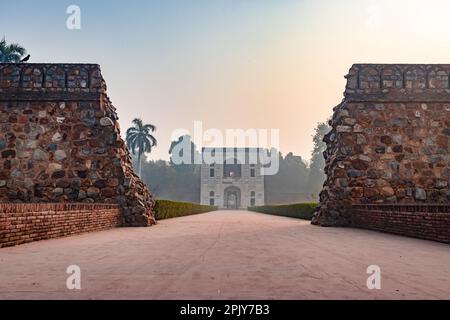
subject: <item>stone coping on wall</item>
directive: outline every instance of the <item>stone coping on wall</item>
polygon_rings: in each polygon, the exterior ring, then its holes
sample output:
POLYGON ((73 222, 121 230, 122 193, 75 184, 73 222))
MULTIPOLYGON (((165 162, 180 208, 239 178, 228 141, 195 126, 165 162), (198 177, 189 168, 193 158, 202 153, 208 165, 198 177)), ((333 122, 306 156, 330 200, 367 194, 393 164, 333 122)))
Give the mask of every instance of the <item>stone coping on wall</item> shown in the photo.
POLYGON ((101 94, 106 93, 106 84, 101 74, 100 66, 98 64, 72 63, 68 64, 60 63, 23 63, 19 64, 5 63, 0 63, 0 100, 19 100, 30 101, 43 100, 47 101, 56 100, 98 100, 101 94))
POLYGON ((354 64, 346 77, 347 81, 346 89, 344 94, 347 102, 446 102, 450 101, 450 64, 354 64))

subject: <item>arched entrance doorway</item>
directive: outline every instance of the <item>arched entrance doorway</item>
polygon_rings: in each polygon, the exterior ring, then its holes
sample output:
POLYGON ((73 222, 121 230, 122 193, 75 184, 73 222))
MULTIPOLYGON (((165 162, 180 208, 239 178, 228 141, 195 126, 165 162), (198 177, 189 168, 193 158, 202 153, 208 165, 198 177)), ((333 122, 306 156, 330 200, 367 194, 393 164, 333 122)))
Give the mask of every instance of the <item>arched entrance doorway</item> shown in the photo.
POLYGON ((241 204, 241 192, 239 188, 232 186, 228 187, 224 190, 224 207, 227 209, 236 209, 240 208, 241 204))

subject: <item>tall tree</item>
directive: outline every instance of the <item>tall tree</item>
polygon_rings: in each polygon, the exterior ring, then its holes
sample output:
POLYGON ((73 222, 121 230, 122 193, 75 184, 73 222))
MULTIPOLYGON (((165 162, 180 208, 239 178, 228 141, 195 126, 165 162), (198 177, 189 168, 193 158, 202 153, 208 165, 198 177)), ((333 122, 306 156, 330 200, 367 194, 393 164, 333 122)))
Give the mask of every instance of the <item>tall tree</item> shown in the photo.
POLYGON ((310 166, 310 170, 308 180, 308 188, 312 198, 317 199, 319 193, 322 187, 324 181, 326 177, 324 173, 325 161, 323 153, 326 149, 326 144, 323 140, 325 135, 330 131, 331 127, 327 123, 323 122, 324 123, 318 123, 315 129, 315 133, 313 137, 314 148, 313 148, 310 166))
POLYGON ((18 44, 12 43, 14 44, 7 44, 7 43, 4 37, 0 42, 0 62, 3 63, 19 63, 24 55, 26 54, 26 49, 18 44))
POLYGON ((179 161, 180 160, 187 160, 185 161, 189 163, 182 163, 184 164, 195 164, 196 160, 200 159, 200 154, 197 149, 197 147, 193 141, 190 135, 184 135, 179 137, 177 141, 172 141, 169 148, 170 163, 174 164, 173 157, 180 157, 179 161), (185 159, 184 157, 184 151, 190 152, 190 159, 185 159))
POLYGON ((132 151, 133 155, 136 155, 136 149, 138 156, 138 173, 141 178, 141 169, 142 165, 141 161, 142 155, 146 153, 150 153, 153 147, 157 146, 157 140, 152 134, 156 129, 155 125, 149 124, 144 124, 142 120, 143 119, 135 118, 132 122, 134 126, 129 128, 126 133, 126 141, 128 148, 132 151))
POLYGON ((309 171, 306 164, 300 156, 297 156, 290 152, 284 157, 279 151, 279 171, 274 175, 270 175, 264 176, 265 202, 267 204, 283 204, 299 202, 309 200, 307 193, 307 183, 309 171))

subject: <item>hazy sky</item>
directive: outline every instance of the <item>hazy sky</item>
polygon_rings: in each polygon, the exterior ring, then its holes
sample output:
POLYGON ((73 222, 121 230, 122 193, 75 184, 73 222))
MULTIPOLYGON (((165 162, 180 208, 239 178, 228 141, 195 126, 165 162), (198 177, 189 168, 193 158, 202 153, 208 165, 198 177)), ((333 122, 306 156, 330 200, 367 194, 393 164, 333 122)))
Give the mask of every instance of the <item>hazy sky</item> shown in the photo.
POLYGON ((311 136, 317 122, 326 120, 332 113, 332 108, 341 101, 345 83, 344 77, 352 63, 450 63, 450 1, 412 1, 336 0, 324 1, 253 0, 113 1, 22 1, 2 1, 0 8, 0 36, 5 35, 8 41, 18 42, 27 48, 32 57, 30 62, 86 62, 99 63, 108 85, 108 94, 117 108, 123 133, 134 117, 139 117, 159 127, 155 135, 160 143, 150 158, 166 158, 171 134, 177 127, 192 130, 194 120, 202 120, 205 128, 280 129, 280 146, 283 153, 291 151, 308 160, 312 146, 311 136), (66 9, 71 3, 81 7, 81 30, 71 31, 66 28, 66 9))

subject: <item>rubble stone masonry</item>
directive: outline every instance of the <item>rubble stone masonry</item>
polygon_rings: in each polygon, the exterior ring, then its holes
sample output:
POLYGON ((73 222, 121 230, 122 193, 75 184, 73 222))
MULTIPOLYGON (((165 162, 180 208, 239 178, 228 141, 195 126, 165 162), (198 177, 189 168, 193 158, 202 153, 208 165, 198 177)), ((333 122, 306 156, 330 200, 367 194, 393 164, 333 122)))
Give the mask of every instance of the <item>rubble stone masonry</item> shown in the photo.
MULTIPOLYGON (((330 123, 332 130, 325 137, 327 148, 324 154, 326 161, 325 171, 327 178, 320 196, 320 206, 313 219, 313 223, 325 226, 348 226, 353 224, 370 227, 369 220, 361 218, 362 209, 355 210, 356 219, 352 219, 352 206, 360 204, 419 204, 448 205, 450 200, 450 154, 449 150, 450 128, 450 65, 409 65, 357 64, 352 66, 347 77, 347 83, 343 101, 336 107, 330 123)), ((378 215, 371 211, 372 216, 378 219, 377 226, 378 230, 383 229, 381 219, 389 214, 380 210, 378 215)), ((450 234, 450 226, 447 209, 442 210, 442 221, 450 234)), ((385 232, 390 224, 384 219, 385 232)), ((404 218, 405 214, 399 214, 396 220, 404 218)))
POLYGON ((102 77, 99 66, 94 64, 0 64, 0 203, 100 203, 119 204, 121 211, 121 226, 148 226, 155 223, 153 208, 154 202, 150 193, 145 185, 133 171, 130 155, 121 137, 116 111, 106 94, 106 84, 102 77))

